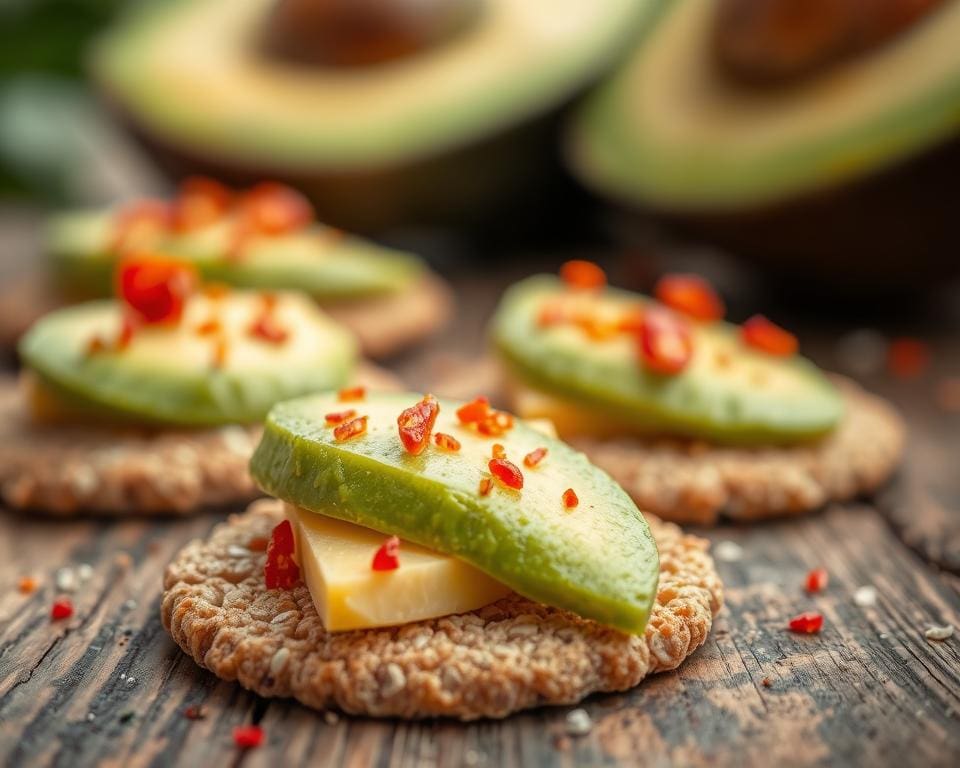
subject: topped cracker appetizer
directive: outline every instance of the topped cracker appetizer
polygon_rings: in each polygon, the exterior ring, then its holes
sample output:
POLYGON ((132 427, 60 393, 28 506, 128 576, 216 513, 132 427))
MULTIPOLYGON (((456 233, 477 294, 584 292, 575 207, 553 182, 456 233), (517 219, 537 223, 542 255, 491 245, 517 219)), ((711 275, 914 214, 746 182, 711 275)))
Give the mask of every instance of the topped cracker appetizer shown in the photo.
POLYGON ((876 489, 889 476, 899 459, 903 441, 902 423, 889 406, 845 380, 828 376, 799 354, 797 338, 758 314, 738 327, 723 321, 724 303, 704 280, 692 275, 670 275, 659 281, 655 299, 607 286, 605 274, 593 263, 577 261, 564 264, 560 278, 544 275, 531 277, 512 287, 504 297, 491 326, 494 342, 506 372, 508 393, 515 411, 524 418, 551 418, 560 433, 612 474, 643 508, 677 521, 711 522, 721 514, 744 518, 801 512, 876 489))
POLYGON ((574 703, 594 691, 627 689, 652 672, 675 667, 704 641, 721 602, 721 589, 704 541, 683 535, 675 526, 645 519, 632 500, 609 476, 563 442, 479 399, 463 404, 405 392, 351 399, 327 393, 278 404, 270 413, 250 470, 261 487, 281 501, 262 501, 183 550, 165 572, 162 619, 179 645, 204 667, 266 696, 292 695, 309 706, 375 715, 497 717, 534 705, 574 703))
POLYGON ((233 190, 209 178, 189 178, 172 200, 141 199, 113 209, 64 213, 50 220, 47 242, 57 287, 66 298, 81 299, 109 296, 116 262, 127 252, 160 251, 191 262, 204 278, 243 288, 267 290, 296 290, 306 292, 357 335, 365 352, 377 355, 391 353, 432 333, 447 319, 449 299, 446 286, 413 254, 392 250, 317 222, 311 205, 296 189, 268 181, 242 191, 233 190))
POLYGON ((289 292, 236 291, 219 284, 201 286, 193 265, 166 257, 140 256, 123 259, 117 273, 117 298, 81 304, 53 312, 34 324, 18 347, 24 367, 20 391, 10 384, 2 389, 3 438, 0 442, 0 492, 7 506, 63 513, 85 510, 103 512, 190 512, 204 505, 243 501, 256 495, 245 468, 265 415, 275 402, 297 395, 355 385, 359 375, 389 383, 387 374, 365 373, 360 369, 353 335, 326 316, 307 296, 289 292))

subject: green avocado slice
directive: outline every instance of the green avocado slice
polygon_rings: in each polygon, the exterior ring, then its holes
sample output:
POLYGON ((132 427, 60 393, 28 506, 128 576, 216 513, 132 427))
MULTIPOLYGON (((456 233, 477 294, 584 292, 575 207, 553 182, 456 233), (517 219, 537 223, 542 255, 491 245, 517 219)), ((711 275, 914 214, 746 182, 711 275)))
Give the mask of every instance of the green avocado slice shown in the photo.
MULTIPOLYGON (((532 387, 595 410, 606 422, 619 422, 625 430, 645 434, 666 434, 701 438, 720 443, 751 444, 789 443, 819 437, 834 428, 842 413, 842 401, 836 388, 812 363, 798 355, 785 359, 754 351, 741 343, 734 327, 724 323, 693 323, 693 358, 679 375, 665 376, 644 369, 637 356, 635 339, 625 333, 604 341, 593 340, 574 325, 540 328, 536 319, 544 303, 572 295, 559 279, 541 274, 518 283, 507 291, 492 323, 493 341, 512 374, 532 387)), ((601 305, 608 311, 623 311, 651 301, 638 294, 610 288, 602 293, 601 305)))
POLYGON ((402 410, 418 402, 422 396, 410 393, 369 395, 365 401, 348 405, 368 417, 367 434, 338 443, 324 415, 345 409, 333 394, 313 396, 277 404, 266 419, 264 435, 250 463, 252 476, 266 492, 305 509, 378 530, 464 560, 527 597, 631 633, 643 633, 656 592, 659 573, 658 553, 646 522, 631 498, 605 473, 591 464, 584 455, 520 422, 500 438, 483 437, 460 425, 455 414, 458 403, 442 400, 435 430, 452 435, 462 444, 460 452, 445 452, 431 443, 418 457, 406 453, 398 436, 397 419, 402 410), (496 484, 486 497, 478 492, 496 441, 504 446, 508 459, 521 468, 524 478, 523 490, 515 491, 496 484), (547 455, 534 470, 523 466, 523 456, 539 447, 547 448, 547 455), (565 510, 561 496, 572 486, 580 501, 573 510, 565 510))
MULTIPOLYGON (((226 220, 189 233, 169 235, 157 243, 156 250, 194 262, 205 279, 244 288, 267 290, 302 290, 322 303, 364 298, 403 290, 424 273, 425 267, 419 257, 383 247, 358 237, 345 235, 328 227, 314 226, 302 232, 252 240, 245 249, 242 258, 228 259, 227 254, 231 238, 230 221, 226 220)), ((52 218, 47 228, 47 246, 58 282, 69 295, 92 298, 111 296, 116 256, 110 249, 113 215, 110 211, 88 211, 61 214, 52 218)))
POLYGON ((714 0, 686 0, 658 5, 660 10, 620 69, 588 98, 572 123, 568 156, 576 174, 591 187, 623 201, 678 213, 723 213, 755 208, 838 186, 894 164, 956 134, 960 120, 960 3, 947 3, 906 32, 878 48, 835 65, 801 82, 763 90, 730 83, 712 57, 711 28, 716 7, 714 0))
POLYGON ((260 422, 275 402, 311 392, 328 390, 345 384, 357 357, 353 337, 322 313, 311 300, 296 294, 280 294, 274 312, 278 323, 291 334, 283 343, 274 343, 251 336, 247 331, 261 310, 261 298, 255 293, 237 292, 216 300, 201 296, 191 297, 179 326, 140 327, 126 348, 89 352, 89 345, 94 336, 108 341, 117 337, 122 315, 118 302, 96 301, 56 311, 39 320, 22 339, 18 350, 25 366, 36 375, 48 391, 62 393, 75 411, 78 404, 87 405, 92 415, 109 415, 120 421, 197 427, 260 422), (222 320, 226 352, 222 366, 215 365, 215 340, 195 329, 215 314, 222 320))

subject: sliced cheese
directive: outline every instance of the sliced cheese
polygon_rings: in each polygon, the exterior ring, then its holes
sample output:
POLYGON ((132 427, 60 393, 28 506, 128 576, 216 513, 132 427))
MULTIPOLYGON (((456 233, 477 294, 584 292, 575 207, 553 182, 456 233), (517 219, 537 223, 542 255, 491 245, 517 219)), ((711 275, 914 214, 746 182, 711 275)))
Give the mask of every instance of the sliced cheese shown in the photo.
POLYGON ((629 425, 611 419, 593 409, 580 406, 563 398, 530 387, 518 381, 512 381, 510 385, 510 390, 512 410, 534 428, 550 436, 571 437, 575 436, 594 437, 613 437, 632 433, 629 425))
POLYGON ((374 571, 371 566, 374 554, 387 537, 376 531, 321 515, 285 504, 287 517, 292 523, 296 539, 296 558, 321 620, 328 631, 336 631, 398 625, 425 619, 475 610, 511 593, 509 588, 462 561, 407 542, 400 542, 400 568, 384 572, 374 571))

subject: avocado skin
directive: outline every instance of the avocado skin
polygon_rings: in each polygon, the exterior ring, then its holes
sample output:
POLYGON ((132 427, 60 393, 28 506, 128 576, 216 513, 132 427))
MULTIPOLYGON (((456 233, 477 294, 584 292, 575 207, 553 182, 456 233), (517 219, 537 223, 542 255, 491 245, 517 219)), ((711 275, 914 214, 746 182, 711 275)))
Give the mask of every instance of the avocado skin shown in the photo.
MULTIPOLYGON (((476 491, 486 462, 470 462, 464 454, 448 454, 431 448, 416 458, 403 452, 396 430, 396 413, 421 399, 419 394, 390 394, 359 404, 358 412, 372 414, 366 436, 338 444, 322 421, 322 414, 338 407, 335 398, 317 395, 277 404, 268 415, 263 436, 250 463, 252 476, 264 491, 303 508, 401 537, 431 549, 463 559, 532 600, 568 610, 629 633, 642 633, 649 616, 659 576, 658 554, 646 522, 628 495, 609 477, 572 448, 518 423, 502 441, 509 455, 517 458, 537 445, 549 448, 549 461, 537 470, 526 470, 527 486, 519 493, 498 488, 485 498, 476 491), (582 501, 572 513, 562 511, 560 498, 567 485, 574 485, 582 501), (552 466, 548 494, 533 489, 535 472, 545 472, 552 466), (586 537, 582 535, 583 515, 595 515, 586 537)), ((480 440, 487 459, 492 441, 453 432, 462 441, 480 440)), ((450 418, 459 404, 441 400, 441 417, 450 418)), ((441 422, 437 429, 451 431, 458 428, 441 422)))
MULTIPOLYGON (((583 354, 572 354, 544 344, 544 332, 536 327, 536 314, 541 300, 567 290, 556 277, 539 274, 514 285, 505 293, 491 326, 493 342, 512 372, 535 388, 566 398, 579 405, 598 410, 608 420, 619 423, 640 434, 684 436, 737 445, 789 444, 815 439, 831 431, 842 416, 842 400, 834 385, 810 362, 798 356, 784 361, 739 348, 739 357, 751 356, 761 363, 783 366, 804 386, 803 398, 777 397, 776 393, 751 391, 712 378, 705 372, 690 371, 671 377, 646 371, 634 356, 613 362, 590 360, 590 345, 597 344, 584 338, 583 354)), ((644 301, 644 296, 607 288, 611 295, 638 303, 644 301)), ((736 332, 727 324, 717 323, 708 330, 721 338, 736 332)), ((694 336, 694 356, 707 337, 702 331, 694 336)))

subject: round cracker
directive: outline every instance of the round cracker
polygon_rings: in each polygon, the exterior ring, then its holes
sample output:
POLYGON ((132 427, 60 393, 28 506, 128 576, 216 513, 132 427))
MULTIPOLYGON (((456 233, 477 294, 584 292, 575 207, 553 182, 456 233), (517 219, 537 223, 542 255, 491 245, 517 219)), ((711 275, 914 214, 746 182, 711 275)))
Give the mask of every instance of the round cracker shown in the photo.
MULTIPOLYGON (((261 425, 235 425, 198 429, 143 429, 78 425, 39 425, 31 421, 16 380, 0 381, 0 499, 9 508, 33 510, 55 515, 68 515, 89 512, 104 514, 192 514, 204 508, 245 503, 261 495, 249 475, 247 465, 261 434, 261 425)), ((366 362, 360 365, 353 381, 377 389, 400 389, 400 382, 392 373, 366 362)))
POLYGON ((310 708, 337 708, 355 714, 411 718, 445 716, 469 719, 504 716, 527 707, 576 703, 593 692, 626 690, 638 684, 647 674, 675 668, 704 642, 722 602, 722 587, 704 540, 684 534, 676 526, 651 518, 650 524, 660 552, 661 568, 658 595, 644 636, 631 636, 515 595, 473 612, 389 628, 332 633, 325 632, 306 587, 273 591, 265 588, 263 542, 283 516, 281 503, 273 499, 257 501, 247 511, 216 527, 208 539, 190 542, 166 568, 161 608, 162 622, 183 650, 220 678, 234 680, 263 696, 292 696, 310 708))
POLYGON ((896 411, 885 400, 870 394, 845 377, 834 377, 845 402, 845 414, 836 429, 818 441, 797 446, 748 448, 711 445, 701 441, 628 437, 607 439, 575 438, 568 441, 588 456, 593 463, 607 471, 634 499, 641 508, 678 523, 712 524, 722 516, 742 521, 803 513, 822 507, 827 502, 847 500, 876 491, 891 476, 902 456, 906 428, 896 411))
POLYGON ((444 325, 450 316, 453 303, 452 293, 448 285, 434 274, 428 273, 420 280, 401 291, 380 296, 328 304, 323 307, 330 316, 348 328, 358 337, 363 353, 376 358, 389 356, 432 335, 444 325))

